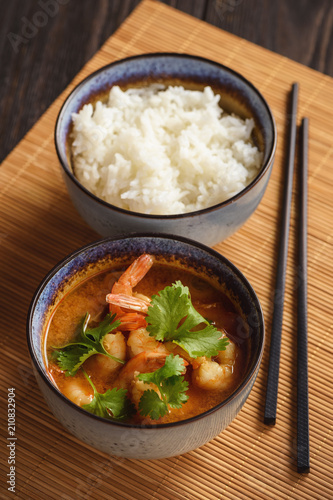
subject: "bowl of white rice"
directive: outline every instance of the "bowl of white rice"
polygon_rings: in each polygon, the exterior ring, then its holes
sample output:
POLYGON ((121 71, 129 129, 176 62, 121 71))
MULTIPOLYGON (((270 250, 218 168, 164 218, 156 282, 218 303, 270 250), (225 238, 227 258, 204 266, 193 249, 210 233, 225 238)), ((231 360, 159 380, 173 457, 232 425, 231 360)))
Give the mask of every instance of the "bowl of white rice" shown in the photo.
POLYGON ((240 228, 257 207, 265 191, 273 164, 276 144, 276 130, 273 116, 267 102, 256 88, 239 74, 220 64, 200 57, 181 54, 158 53, 140 55, 117 61, 95 72, 78 85, 65 101, 58 116, 55 132, 55 144, 67 187, 75 207, 90 226, 102 236, 118 236, 141 232, 161 232, 189 237, 211 246, 225 239, 240 228))

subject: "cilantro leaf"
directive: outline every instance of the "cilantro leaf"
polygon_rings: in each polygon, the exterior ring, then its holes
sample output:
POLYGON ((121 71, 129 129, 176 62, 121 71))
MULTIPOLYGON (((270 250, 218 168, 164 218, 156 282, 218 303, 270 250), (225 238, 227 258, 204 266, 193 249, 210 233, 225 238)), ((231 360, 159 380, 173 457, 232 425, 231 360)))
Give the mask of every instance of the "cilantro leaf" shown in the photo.
POLYGON ((166 403, 160 399, 158 395, 155 391, 150 389, 145 391, 141 397, 139 404, 139 411, 144 417, 149 415, 151 419, 156 420, 163 416, 168 412, 168 408, 166 403))
MULTIPOLYGON (((116 327, 114 326, 110 329, 111 324, 113 319, 114 319, 114 315, 112 316, 110 312, 98 325, 97 327, 88 330, 86 326, 83 330, 83 335, 87 338, 94 342, 97 342, 108 333, 113 329, 116 327)), ((118 322, 117 326, 119 326, 120 322, 118 322)), ((87 313, 86 317, 89 316, 87 313)))
POLYGON ((66 371, 66 375, 74 375, 78 369, 89 356, 90 351, 88 351, 86 346, 77 344, 77 346, 73 345, 72 347, 67 346, 67 347, 60 350, 55 350, 52 355, 57 361, 59 366, 62 370, 66 371))
POLYGON ((127 397, 127 389, 119 389, 113 388, 112 390, 108 389, 105 393, 99 393, 96 389, 88 374, 82 369, 83 372, 93 389, 94 393, 94 399, 88 404, 82 405, 82 408, 98 416, 106 418, 111 418, 121 421, 127 419, 135 413, 135 409, 134 406, 127 397))
POLYGON ((168 378, 173 376, 177 376, 181 375, 184 370, 184 360, 178 355, 174 356, 172 353, 165 358, 165 363, 162 367, 158 369, 153 372, 147 373, 142 373, 138 375, 139 380, 141 380, 147 383, 153 383, 159 387, 164 380, 168 378))
POLYGON ((188 397, 185 393, 188 388, 188 384, 181 375, 184 371, 184 360, 177 355, 170 354, 166 358, 165 363, 162 367, 151 373, 142 373, 138 375, 138 379, 143 381, 148 384, 154 384, 158 388, 159 394, 155 391, 151 389, 144 391, 139 403, 139 412, 145 416, 149 415, 152 419, 156 420, 165 415, 168 411, 168 405, 174 408, 179 408, 187 401, 188 397))
POLYGON ((55 358, 60 368, 66 372, 66 376, 74 376, 83 363, 90 357, 95 354, 103 354, 123 364, 125 362, 109 354, 105 349, 103 345, 103 340, 106 335, 115 329, 120 325, 120 321, 113 321, 116 315, 107 314, 97 327, 90 329, 87 328, 90 317, 91 316, 87 313, 80 323, 79 328, 79 332, 75 341, 59 347, 53 347, 54 351, 51 357, 55 358))
POLYGON ((146 320, 148 324, 147 329, 151 335, 160 341, 171 341, 183 348, 192 357, 205 356, 210 357, 218 355, 219 351, 225 350, 228 340, 227 338, 221 338, 221 333, 200 314, 196 310, 191 301, 189 289, 179 281, 170 286, 168 286, 157 295, 152 296, 151 304, 148 309, 148 313, 146 320), (202 325, 201 329, 197 329, 202 325))
POLYGON ((177 376, 173 376, 163 381, 162 385, 164 393, 168 401, 169 406, 173 408, 181 408, 183 403, 184 403, 188 400, 188 396, 185 393, 188 388, 188 383, 181 377, 177 376))
POLYGON ((148 322, 147 330, 152 333, 156 340, 163 341, 173 340, 176 328, 181 319, 185 317, 188 313, 189 306, 188 299, 188 294, 189 292, 187 287, 177 286, 181 282, 177 282, 170 287, 166 286, 158 295, 152 295, 151 303, 148 309, 148 314, 146 318, 147 324, 148 322))
POLYGON ((211 325, 197 331, 186 331, 178 334, 178 339, 173 341, 173 342, 181 347, 193 358, 201 356, 211 357, 218 355, 218 352, 224 350, 229 343, 226 337, 221 339, 221 332, 211 325))

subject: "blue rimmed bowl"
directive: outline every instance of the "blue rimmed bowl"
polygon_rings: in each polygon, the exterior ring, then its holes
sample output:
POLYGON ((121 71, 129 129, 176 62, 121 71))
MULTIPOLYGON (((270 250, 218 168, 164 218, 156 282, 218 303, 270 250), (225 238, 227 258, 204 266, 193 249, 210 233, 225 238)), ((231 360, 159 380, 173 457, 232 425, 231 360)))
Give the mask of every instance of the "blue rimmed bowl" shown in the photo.
POLYGON ((117 239, 106 239, 92 243, 71 254, 50 271, 38 288, 32 300, 27 319, 27 341, 34 371, 38 384, 47 403, 54 415, 71 433, 84 442, 105 453, 128 458, 145 459, 156 459, 179 455, 201 446, 212 439, 227 427, 240 411, 250 392, 258 372, 264 348, 264 319, 259 301, 251 285, 243 275, 232 263, 215 251, 199 243, 184 238, 173 236, 147 234, 117 239), (45 363, 43 341, 47 323, 62 297, 84 279, 111 266, 126 265, 141 254, 146 252, 153 254, 158 262, 170 262, 174 265, 194 271, 204 278, 214 282, 230 297, 238 311, 241 325, 237 334, 240 341, 247 342, 248 356, 247 366, 239 386, 227 399, 208 411, 183 421, 157 425, 137 425, 115 422, 99 417, 86 411, 73 403, 58 390, 49 378, 45 363))
POLYGON ((273 116, 267 102, 258 90, 246 79, 231 69, 210 60, 191 55, 167 53, 156 53, 136 56, 117 61, 96 71, 80 83, 67 98, 59 113, 55 129, 55 145, 68 191, 74 205, 85 221, 98 233, 103 236, 113 236, 127 235, 134 232, 160 232, 179 235, 191 238, 211 246, 227 238, 240 228, 256 209, 262 198, 268 183, 273 164, 276 145, 276 129, 273 116), (253 118, 255 123, 253 139, 263 154, 262 167, 253 181, 238 194, 223 202, 205 209, 184 214, 170 215, 149 215, 126 210, 107 203, 87 190, 74 175, 71 157, 70 134, 72 123, 72 114, 77 112, 87 103, 105 99, 111 87, 117 85, 123 88, 146 86, 152 83, 163 83, 167 85, 182 85, 186 88, 202 90, 205 86, 210 85, 216 93, 221 94, 220 105, 227 113, 234 113, 243 118, 253 118))

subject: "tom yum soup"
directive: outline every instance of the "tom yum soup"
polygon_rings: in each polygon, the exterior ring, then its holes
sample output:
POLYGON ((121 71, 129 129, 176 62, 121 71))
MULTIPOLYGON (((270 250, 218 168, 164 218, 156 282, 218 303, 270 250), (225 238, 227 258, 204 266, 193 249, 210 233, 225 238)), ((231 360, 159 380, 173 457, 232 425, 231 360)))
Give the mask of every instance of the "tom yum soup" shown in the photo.
POLYGON ((246 368, 248 351, 246 343, 237 344, 237 330, 240 326, 240 314, 229 298, 211 284, 187 270, 156 262, 151 255, 143 254, 126 269, 112 269, 98 273, 80 283, 61 300, 49 322, 45 336, 45 349, 48 373, 53 382, 66 397, 89 412, 105 418, 133 423, 165 423, 187 419, 210 409, 223 401, 236 389, 246 368))

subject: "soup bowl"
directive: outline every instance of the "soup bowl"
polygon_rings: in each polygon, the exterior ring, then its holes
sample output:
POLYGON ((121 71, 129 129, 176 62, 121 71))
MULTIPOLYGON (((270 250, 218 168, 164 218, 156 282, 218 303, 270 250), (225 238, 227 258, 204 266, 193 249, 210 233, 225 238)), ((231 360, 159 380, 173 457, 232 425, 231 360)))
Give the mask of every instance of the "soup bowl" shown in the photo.
POLYGON ((227 238, 240 228, 256 209, 262 198, 266 189, 273 165, 276 145, 276 128, 272 113, 266 101, 259 91, 244 77, 227 67, 207 59, 191 55, 167 53, 156 53, 136 56, 117 61, 96 71, 80 83, 67 98, 59 113, 55 129, 55 144, 63 175, 69 194, 76 209, 88 224, 103 237, 126 235, 135 232, 160 232, 179 235, 191 238, 211 246, 227 238), (262 153, 262 164, 255 178, 241 191, 223 202, 192 212, 168 215, 164 214, 158 215, 130 211, 111 204, 98 197, 81 184, 74 174, 71 149, 72 114, 78 112, 87 103, 94 103, 98 99, 105 100, 111 87, 118 85, 123 89, 134 87, 146 86, 154 83, 161 83, 165 85, 181 85, 187 89, 203 90, 209 84, 215 93, 220 95, 220 106, 229 114, 233 113, 244 119, 249 118, 254 119, 253 141, 262 153))
POLYGON ((259 301, 251 285, 240 271, 224 257, 212 249, 192 240, 170 235, 147 234, 115 239, 109 238, 92 243, 74 252, 52 269, 39 286, 32 300, 27 321, 27 340, 33 368, 40 389, 51 411, 67 430, 80 440, 105 453, 122 457, 140 459, 159 459, 182 454, 201 446, 212 439, 227 427, 240 411, 248 396, 256 378, 262 357, 264 345, 264 319, 259 301), (237 331, 237 343, 243 343, 247 350, 246 365, 238 385, 228 397, 212 408, 196 416, 175 422, 156 424, 132 424, 115 421, 93 414, 78 406, 64 396, 52 381, 47 369, 44 340, 49 322, 60 301, 79 283, 96 273, 114 267, 127 265, 144 252, 154 256, 157 262, 164 263, 194 272, 198 276, 210 282, 223 291, 235 306, 239 320, 239 327, 237 331))

